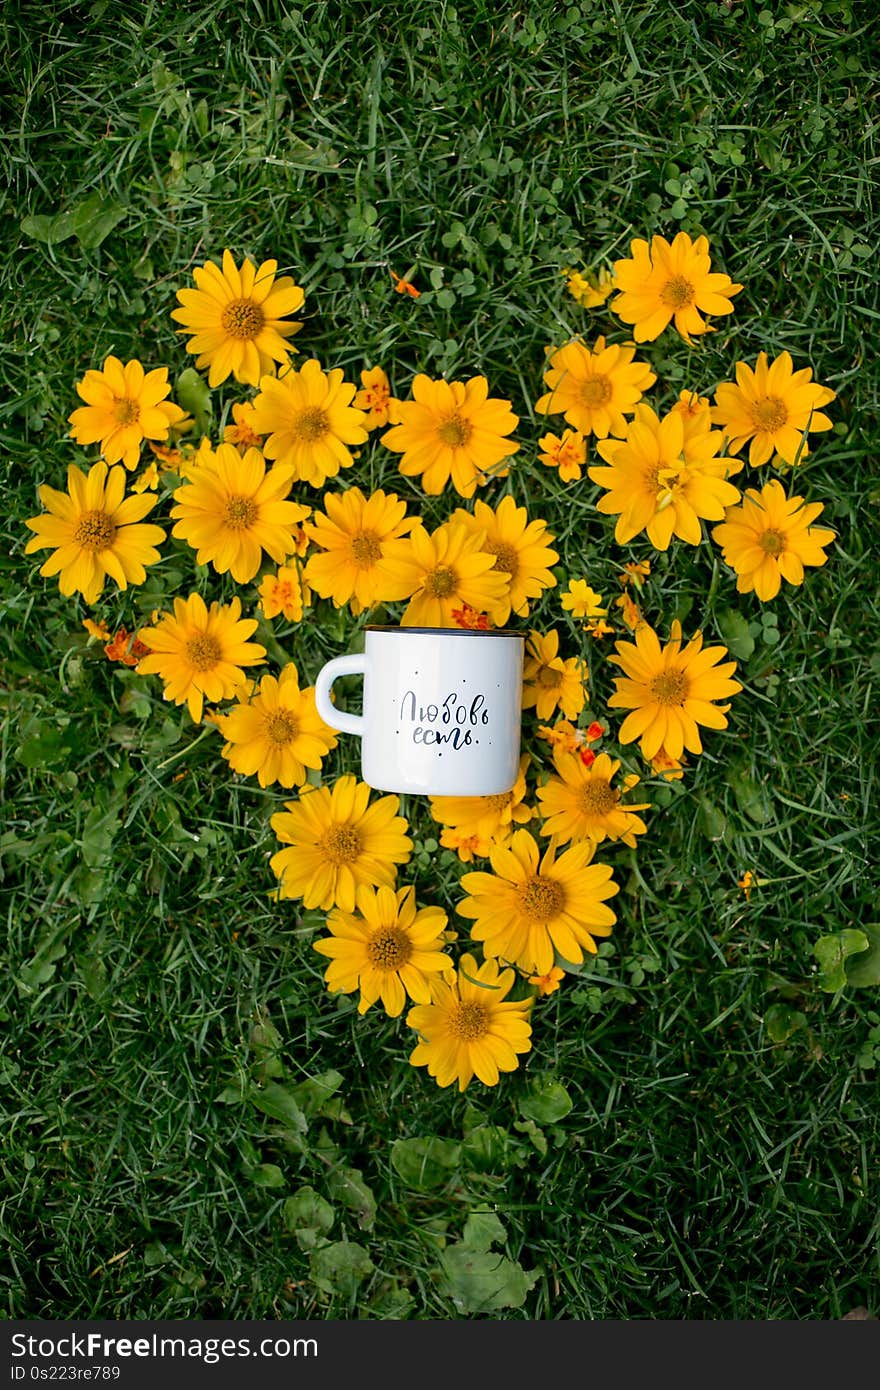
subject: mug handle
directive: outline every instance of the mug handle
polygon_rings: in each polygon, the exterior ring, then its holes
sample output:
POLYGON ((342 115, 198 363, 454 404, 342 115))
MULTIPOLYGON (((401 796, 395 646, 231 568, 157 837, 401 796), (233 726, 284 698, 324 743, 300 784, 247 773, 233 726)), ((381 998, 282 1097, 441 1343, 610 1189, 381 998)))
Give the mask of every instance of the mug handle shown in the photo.
POLYGON ((336 730, 351 733, 363 737, 364 716, 354 715, 338 710, 329 696, 336 678, 350 674, 365 674, 367 669, 367 656, 364 652, 346 655, 331 660, 322 667, 315 682, 315 702, 318 713, 325 723, 336 730))

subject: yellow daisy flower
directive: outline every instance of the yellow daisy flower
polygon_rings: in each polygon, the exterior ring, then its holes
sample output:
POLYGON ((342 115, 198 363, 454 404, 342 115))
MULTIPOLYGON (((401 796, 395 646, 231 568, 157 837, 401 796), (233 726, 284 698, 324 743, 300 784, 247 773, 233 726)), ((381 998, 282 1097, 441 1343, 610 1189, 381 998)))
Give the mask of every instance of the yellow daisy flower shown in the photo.
POLYGON ((359 1014, 363 1014, 380 999, 389 1017, 399 1017, 408 997, 417 1004, 430 1004, 436 977, 454 969, 453 960, 443 952, 447 914, 438 907, 416 908, 415 889, 411 886, 400 888, 359 886, 356 892, 356 912, 333 909, 326 920, 331 935, 313 942, 313 949, 331 960, 324 977, 330 992, 352 993, 360 989, 359 1014))
POLYGON ((539 441, 539 461, 546 466, 558 469, 560 480, 564 482, 580 481, 587 454, 585 438, 579 431, 565 430, 560 437, 551 432, 544 435, 539 441))
POLYGON ((368 497, 356 486, 344 492, 323 494, 324 513, 316 511, 313 520, 304 527, 308 537, 323 553, 312 553, 304 571, 310 586, 322 597, 331 599, 336 607, 351 601, 353 612, 358 613, 377 604, 407 597, 411 591, 400 577, 392 577, 387 564, 390 543, 406 535, 422 518, 406 516, 406 503, 399 500, 396 494, 377 490, 368 497))
POLYGON ((585 731, 577 728, 568 721, 564 720, 557 720, 553 726, 539 725, 537 729, 538 738, 549 743, 553 749, 558 748, 567 752, 575 752, 586 743, 585 731))
POLYGON ((684 772, 682 759, 678 758, 672 758, 662 746, 649 761, 653 773, 666 781, 678 781, 683 779, 684 772))
POLYGON ((728 509, 722 524, 713 528, 712 536, 722 547, 724 559, 737 573, 737 590, 742 593, 755 592, 762 602, 771 601, 778 593, 783 579, 795 586, 803 583, 805 566, 822 566, 827 558, 823 548, 836 539, 833 530, 812 525, 824 509, 823 503, 806 503, 801 496, 787 497, 779 480, 772 480, 760 490, 748 488, 740 506, 728 509))
POLYGON ((441 846, 455 851, 462 863, 472 863, 475 857, 487 857, 491 841, 487 838, 481 837, 468 827, 448 826, 441 831, 440 842, 441 846))
POLYGON ((154 461, 147 465, 132 483, 132 491, 136 493, 142 493, 149 490, 154 491, 158 489, 159 477, 158 465, 154 461))
POLYGON ((587 674, 586 662, 579 658, 562 659, 558 654, 559 634, 554 628, 547 635, 532 631, 527 642, 523 675, 524 683, 522 704, 524 709, 535 707, 539 719, 548 719, 558 707, 567 719, 575 719, 584 707, 586 696, 584 686, 587 674))
POLYGON ((280 615, 290 622, 300 622, 303 617, 304 609, 311 604, 311 590, 302 577, 298 565, 280 566, 275 574, 268 574, 262 579, 259 589, 260 600, 259 607, 265 619, 270 620, 280 615))
POLYGON ((266 375, 260 379, 260 392, 254 400, 254 423, 259 432, 268 436, 262 452, 293 478, 319 487, 355 461, 350 447, 364 444, 368 438, 365 413, 351 405, 356 389, 355 384, 345 381, 341 368, 324 373, 317 359, 308 359, 298 371, 291 369, 278 379, 266 375))
POLYGON ((143 440, 164 440, 169 435, 171 410, 181 417, 183 413, 170 402, 163 403, 171 388, 167 378, 167 368, 158 368, 146 373, 137 358, 124 364, 112 354, 106 358, 100 370, 88 370, 81 381, 76 383, 76 392, 87 405, 75 409, 68 418, 73 439, 80 445, 99 443, 102 456, 108 464, 122 463, 131 470, 137 466, 143 440))
POLYGON ((535 411, 545 414, 563 414, 567 423, 584 436, 592 434, 603 439, 610 434, 622 435, 625 431, 625 415, 631 415, 642 395, 657 379, 648 364, 634 360, 635 347, 616 345, 606 346, 605 336, 599 336, 592 351, 581 340, 574 340, 549 354, 549 368, 543 375, 548 391, 536 402, 535 411))
POLYGON ((82 620, 82 624, 90 638, 89 646, 92 640, 96 640, 105 643, 110 641, 112 635, 106 623, 102 621, 96 622, 88 618, 82 620))
POLYGON ((572 617, 590 620, 603 618, 607 616, 607 608, 603 607, 603 601, 602 596, 594 591, 584 579, 570 580, 567 592, 562 595, 561 603, 564 610, 570 613, 572 617))
POLYGON ((626 323, 632 325, 635 342, 654 341, 673 320, 677 331, 686 339, 712 330, 701 314, 717 316, 732 313, 731 298, 744 288, 722 273, 710 273, 709 239, 702 235, 693 242, 687 233, 679 232, 671 243, 656 234, 650 244, 640 239, 631 241, 631 258, 616 261, 613 267, 618 293, 608 306, 626 323))
POLYGON ((695 391, 683 390, 679 394, 679 398, 672 408, 672 412, 681 414, 686 431, 696 428, 707 429, 711 427, 711 404, 708 398, 699 396, 695 391))
POLYGON ((257 619, 241 619, 241 600, 236 597, 227 606, 212 602, 209 610, 198 592, 186 599, 174 598, 172 614, 162 612, 153 625, 142 630, 138 636, 151 651, 137 663, 138 674, 158 674, 165 683, 164 698, 179 705, 186 702, 191 718, 197 723, 201 721, 205 697, 213 704, 235 696, 247 679, 242 668, 262 663, 267 652, 262 645, 248 641, 257 627, 257 619))
POLYGON ((480 549, 496 555, 494 568, 509 577, 509 591, 493 611, 493 620, 499 627, 506 624, 512 611, 518 617, 528 616, 530 601, 538 599, 545 589, 556 586, 557 580, 548 567, 557 563, 559 555, 550 547, 555 538, 548 532, 546 522, 537 518, 530 522, 526 508, 517 506, 512 496, 505 496, 495 510, 480 500, 475 501, 473 514, 458 507, 449 520, 460 523, 473 535, 484 533, 480 549))
POLYGON ((90 605, 99 598, 108 575, 123 591, 131 584, 138 585, 146 581, 145 567, 161 559, 156 546, 165 540, 165 531, 153 524, 140 524, 158 500, 150 495, 124 497, 126 475, 121 467, 108 468, 104 461, 95 462, 87 475, 74 465, 69 465, 67 494, 42 484, 37 492, 48 514, 29 519, 24 524, 36 533, 25 545, 25 554, 50 547, 54 552, 43 564, 39 572, 46 577, 58 574, 60 592, 67 597, 79 591, 90 605))
POLYGON ((315 707, 314 688, 300 689, 295 663, 287 663, 278 678, 266 674, 252 693, 242 692, 234 708, 216 718, 216 723, 226 742, 221 753, 234 771, 247 776, 257 775, 261 788, 277 783, 286 788, 303 785, 307 779, 307 769, 319 770, 323 759, 337 744, 336 734, 322 720, 315 707))
POLYGON ((674 536, 695 545, 702 541, 701 519, 722 520, 726 508, 739 500, 740 492, 727 478, 742 467, 738 460, 718 455, 725 438, 720 432, 700 427, 686 430, 682 413, 672 410, 661 420, 646 403, 638 407, 624 439, 604 440, 597 445, 600 453, 610 466, 589 468, 589 477, 607 491, 596 505, 601 513, 618 516, 614 534, 617 542, 624 545, 644 530, 657 550, 666 550, 674 536))
POLYGON ((365 426, 368 431, 390 424, 392 407, 399 403, 391 397, 389 380, 384 370, 379 366, 362 371, 360 375, 362 386, 355 397, 353 406, 367 413, 365 426))
POLYGON ((256 448, 261 449, 264 441, 263 436, 257 432, 254 426, 255 413, 252 402, 232 404, 233 424, 226 426, 224 430, 224 443, 234 445, 243 453, 250 448, 256 448))
POLYGON ((388 543, 386 569, 390 579, 410 601, 401 619, 401 626, 452 627, 457 625, 452 611, 466 605, 481 613, 488 611, 491 616, 508 599, 509 575, 495 569, 495 555, 482 549, 480 533, 473 535, 460 523, 450 520, 429 534, 422 525, 416 526, 408 539, 388 543))
POLYGON ((606 301, 615 288, 614 275, 604 267, 600 267, 598 271, 586 270, 578 271, 566 266, 562 272, 566 279, 566 289, 582 307, 589 308, 599 307, 606 301))
POLYGON ((415 1005, 407 1015, 407 1024, 418 1032, 420 1040, 408 1059, 415 1066, 425 1066, 441 1088, 457 1082, 461 1093, 475 1076, 486 1085, 497 1085, 501 1073, 516 1070, 520 1056, 531 1049, 531 1028, 528 1020, 533 1000, 507 1001, 506 997, 515 983, 514 970, 499 971, 496 961, 487 960, 480 966, 471 954, 462 955, 454 977, 434 983, 432 1003, 415 1005))
POLYGON ((257 574, 265 552, 279 564, 295 549, 292 527, 309 515, 309 508, 285 500, 290 489, 290 476, 277 468, 267 472, 264 456, 253 447, 242 456, 233 445, 220 443, 212 460, 203 464, 174 494, 176 504, 169 515, 177 519, 171 535, 184 540, 197 551, 197 564, 211 563, 218 574, 229 572, 238 583, 246 583, 257 574))
POLYGON ((785 350, 770 364, 765 352, 759 353, 754 370, 742 361, 736 363, 736 383, 722 382, 716 390, 712 418, 715 424, 723 428, 733 452, 739 452, 749 440, 749 461, 752 467, 767 463, 775 452, 790 465, 801 451, 808 432, 820 432, 832 429, 832 421, 820 409, 837 398, 834 391, 811 380, 813 370, 808 367, 794 372, 791 355, 785 350))
POLYGON ((584 952, 596 954, 596 937, 609 937, 616 917, 605 901, 619 891, 610 866, 590 863, 595 848, 591 841, 580 841, 557 858, 555 841, 541 857, 537 842, 527 830, 517 830, 507 846, 491 848, 490 856, 493 873, 471 872, 462 876, 461 886, 468 895, 458 906, 458 913, 472 921, 471 936, 482 943, 484 954, 515 964, 526 973, 547 974, 555 963, 555 954, 575 965, 583 962, 584 952))
POLYGON ((456 491, 465 498, 473 496, 477 486, 485 483, 492 477, 505 477, 509 470, 497 466, 521 447, 506 438, 520 423, 508 400, 488 397, 488 380, 482 376, 473 377, 466 382, 449 382, 418 374, 412 383, 413 401, 395 401, 392 428, 382 436, 382 444, 403 456, 399 465, 401 473, 408 477, 421 476, 422 486, 428 495, 440 495, 450 478, 456 491))
POLYGON ((184 288, 175 293, 181 307, 171 311, 171 317, 182 326, 176 332, 191 335, 186 350, 196 356, 196 368, 209 368, 209 386, 215 387, 232 375, 240 382, 256 386, 263 375, 274 371, 276 363, 286 364, 293 348, 284 340, 294 335, 303 325, 287 320, 287 316, 301 308, 305 292, 288 276, 276 280, 277 260, 267 260, 256 267, 248 257, 239 268, 228 248, 222 256, 222 269, 210 260, 192 272, 197 288, 184 288))
POLYGON ((285 803, 286 810, 271 816, 271 825, 280 842, 291 847, 275 852, 269 863, 279 882, 278 897, 301 898, 306 909, 326 910, 335 905, 350 913, 355 909, 358 886, 394 886, 398 865, 408 862, 412 848, 406 820, 398 815, 399 797, 387 794, 369 805, 370 787, 347 773, 329 787, 303 788, 298 801, 285 803))
POLYGON ((613 788, 612 783, 620 768, 620 762, 600 752, 589 767, 575 754, 563 752, 557 748, 554 752, 554 762, 558 776, 551 776, 548 782, 537 789, 541 815, 545 818, 540 834, 557 836, 559 843, 588 839, 598 844, 607 838, 635 848, 635 836, 645 832, 646 825, 636 812, 650 808, 650 803, 621 803, 622 792, 630 791, 640 780, 635 776, 625 777, 622 788, 613 788))
POLYGON ((682 626, 677 620, 672 623, 671 641, 662 648, 655 632, 646 623, 635 632, 635 643, 616 642, 617 655, 608 658, 622 669, 625 677, 615 677, 615 692, 608 701, 610 708, 630 709, 617 736, 621 745, 639 739, 642 755, 650 762, 662 747, 669 758, 679 760, 684 749, 696 754, 703 752, 698 725, 719 729, 727 728, 727 705, 713 703, 739 693, 743 686, 731 678, 737 662, 718 664, 727 653, 725 646, 704 647, 699 633, 682 649, 682 626))
POLYGON ((526 775, 530 759, 528 754, 522 754, 517 779, 511 791, 494 795, 469 797, 430 797, 430 812, 433 819, 443 825, 453 828, 455 839, 460 842, 452 844, 441 835, 441 842, 444 846, 457 849, 463 862, 470 862, 475 852, 485 857, 491 845, 504 843, 510 838, 515 825, 525 823, 531 819, 533 811, 523 803, 526 795, 526 775))

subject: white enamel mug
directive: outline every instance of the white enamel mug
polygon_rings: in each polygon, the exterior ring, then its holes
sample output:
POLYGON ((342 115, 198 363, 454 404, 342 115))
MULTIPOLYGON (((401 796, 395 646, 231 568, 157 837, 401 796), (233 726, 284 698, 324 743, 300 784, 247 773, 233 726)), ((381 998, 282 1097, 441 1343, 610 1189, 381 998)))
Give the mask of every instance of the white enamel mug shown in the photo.
POLYGON ((361 737, 362 779, 375 790, 433 796, 480 796, 504 793, 513 787, 519 771, 524 634, 464 629, 372 626, 365 628, 365 651, 332 659, 320 670, 314 687, 317 710, 329 727, 361 737), (362 716, 339 711, 331 701, 331 687, 338 677, 356 673, 364 674, 362 716))

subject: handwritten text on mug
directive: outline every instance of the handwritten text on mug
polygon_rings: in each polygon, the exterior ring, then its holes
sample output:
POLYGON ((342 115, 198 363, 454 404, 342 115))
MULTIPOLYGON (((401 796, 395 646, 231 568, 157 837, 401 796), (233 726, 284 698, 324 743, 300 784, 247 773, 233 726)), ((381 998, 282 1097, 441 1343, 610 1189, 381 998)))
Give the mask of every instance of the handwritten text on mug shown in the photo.
POLYGON ((413 743, 425 745, 449 745, 455 750, 480 741, 472 736, 475 729, 489 724, 489 713, 484 695, 476 694, 468 704, 461 703, 458 695, 453 691, 440 703, 417 704, 415 692, 407 689, 401 701, 400 708, 402 721, 408 720, 415 725, 412 731, 413 743))

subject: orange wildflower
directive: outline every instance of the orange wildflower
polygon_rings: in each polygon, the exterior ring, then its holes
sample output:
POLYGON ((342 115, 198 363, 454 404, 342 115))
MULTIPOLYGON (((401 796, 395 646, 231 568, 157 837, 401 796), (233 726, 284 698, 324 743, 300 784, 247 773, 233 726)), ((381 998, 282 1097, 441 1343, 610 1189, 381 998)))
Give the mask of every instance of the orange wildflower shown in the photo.
POLYGON ((389 272, 394 282, 394 291, 400 294, 409 294, 412 298, 417 299, 421 293, 409 280, 399 276, 389 267, 389 272))
POLYGON ((354 400, 354 406, 368 414, 364 426, 369 431, 389 424, 392 401, 389 380, 384 370, 378 366, 360 372, 362 387, 357 393, 354 400))
POLYGON ((125 627, 120 627, 109 642, 105 644, 104 651, 108 659, 119 662, 130 667, 136 666, 139 661, 150 653, 150 648, 140 640, 136 634, 130 635, 125 627))
POLYGON ((628 593, 624 592, 615 600, 615 604, 621 607, 623 620, 625 624, 631 631, 635 631, 645 623, 640 610, 628 593))
POLYGON ((546 996, 556 991, 564 977, 565 972, 559 966, 552 966, 547 974, 529 976, 528 983, 537 986, 539 996, 546 996))
POLYGON ((244 403, 234 403, 232 407, 233 424, 225 426, 223 442, 234 445, 242 452, 251 447, 261 448, 265 438, 254 427, 255 411, 253 404, 249 402, 244 403))
POLYGON ((488 614, 480 612, 464 602, 462 607, 450 610, 456 626, 471 630, 489 630, 491 626, 488 614))

